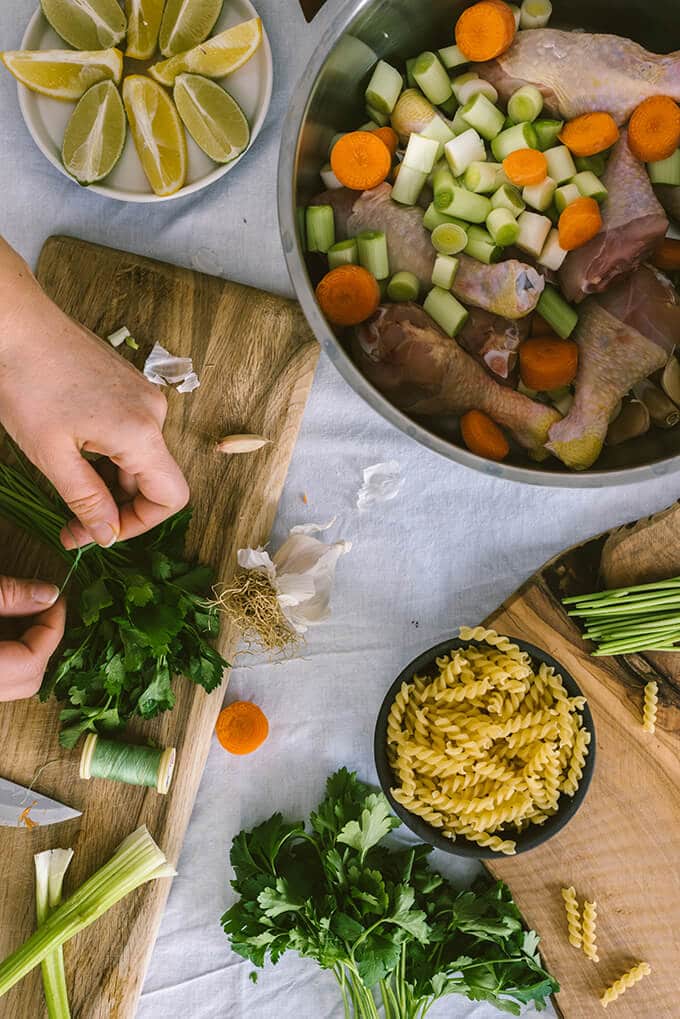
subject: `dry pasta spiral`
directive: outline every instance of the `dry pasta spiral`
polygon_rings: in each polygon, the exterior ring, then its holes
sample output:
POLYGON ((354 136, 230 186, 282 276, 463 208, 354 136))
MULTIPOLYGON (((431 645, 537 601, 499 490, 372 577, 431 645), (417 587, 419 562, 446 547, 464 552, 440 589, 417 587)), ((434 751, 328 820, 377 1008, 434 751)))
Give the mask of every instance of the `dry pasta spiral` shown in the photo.
POLYGON ((600 998, 600 1002, 605 1008, 632 986, 651 973, 651 968, 649 964, 645 962, 640 962, 623 974, 604 991, 600 998))
POLYGON ((645 732, 654 733, 657 713, 658 695, 658 685, 656 681, 651 681, 646 684, 644 691, 643 714, 643 728, 645 732))
POLYGON ((597 911, 595 901, 591 902, 586 900, 583 905, 582 922, 582 943, 583 951, 587 958, 595 962, 600 961, 597 954, 596 937, 596 925, 597 911))
POLYGON ((581 917, 575 890, 573 886, 560 889, 564 901, 566 914, 569 943, 576 948, 581 948, 582 944, 582 926, 581 917))

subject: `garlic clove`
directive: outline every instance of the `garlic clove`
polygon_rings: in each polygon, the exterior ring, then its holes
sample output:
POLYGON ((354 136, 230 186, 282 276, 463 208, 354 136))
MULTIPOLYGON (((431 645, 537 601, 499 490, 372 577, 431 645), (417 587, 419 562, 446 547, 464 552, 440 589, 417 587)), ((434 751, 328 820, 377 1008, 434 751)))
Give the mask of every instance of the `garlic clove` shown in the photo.
POLYGON ((253 434, 237 434, 225 436, 217 442, 215 447, 216 451, 225 454, 236 454, 253 452, 262 448, 266 445, 270 444, 270 440, 262 436, 253 434))
POLYGON ((660 383, 667 396, 675 403, 680 405, 680 362, 674 353, 672 353, 661 375, 660 383))
POLYGON ((680 408, 668 397, 664 391, 648 380, 644 380, 633 387, 633 392, 636 398, 640 400, 646 405, 650 415, 652 423, 658 427, 667 429, 676 426, 680 420, 680 408))
POLYGON ((644 435, 650 428, 651 420, 648 408, 642 401, 635 399, 627 399, 622 405, 620 413, 610 425, 607 434, 606 443, 611 446, 619 445, 627 441, 644 435))

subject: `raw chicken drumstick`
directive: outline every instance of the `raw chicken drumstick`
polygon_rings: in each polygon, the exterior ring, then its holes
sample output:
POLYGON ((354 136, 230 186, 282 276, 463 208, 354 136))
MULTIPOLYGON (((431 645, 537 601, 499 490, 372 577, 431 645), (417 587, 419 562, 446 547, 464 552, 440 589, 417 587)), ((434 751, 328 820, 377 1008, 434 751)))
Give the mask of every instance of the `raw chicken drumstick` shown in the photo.
POLYGON ((494 315, 479 308, 472 308, 466 322, 456 338, 458 342, 466 351, 474 356, 499 378, 509 381, 517 365, 519 345, 529 335, 530 321, 528 317, 516 320, 510 320, 494 315))
POLYGON ((626 122, 635 108, 647 97, 663 93, 680 102, 680 51, 666 55, 651 54, 633 40, 614 35, 579 33, 548 29, 517 32, 515 41, 508 51, 494 61, 475 65, 475 71, 494 85, 504 101, 517 89, 527 83, 537 86, 543 94, 548 111, 567 119, 589 112, 608 111, 620 125, 626 122))
MULTIPOLYGON (((403 207, 391 200, 391 185, 384 183, 374 189, 360 193, 339 189, 326 192, 315 199, 315 203, 333 205, 337 237, 342 239, 356 235, 365 229, 383 231, 387 239, 391 272, 409 271, 415 274, 424 289, 429 289, 436 253, 432 245, 430 235, 422 223, 422 209, 415 207, 403 207)), ((514 259, 488 266, 465 255, 459 255, 460 267, 451 291, 463 304, 475 306, 509 319, 522 318, 534 310, 544 286, 543 277, 532 267, 514 259)))
POLYGON ((543 452, 549 429, 561 417, 556 411, 495 382, 480 364, 463 351, 461 347, 442 332, 422 308, 415 304, 381 306, 373 318, 358 328, 355 349, 356 360, 367 378, 397 407, 417 416, 460 415, 472 409, 482 410, 511 433, 515 440, 538 458, 543 452))

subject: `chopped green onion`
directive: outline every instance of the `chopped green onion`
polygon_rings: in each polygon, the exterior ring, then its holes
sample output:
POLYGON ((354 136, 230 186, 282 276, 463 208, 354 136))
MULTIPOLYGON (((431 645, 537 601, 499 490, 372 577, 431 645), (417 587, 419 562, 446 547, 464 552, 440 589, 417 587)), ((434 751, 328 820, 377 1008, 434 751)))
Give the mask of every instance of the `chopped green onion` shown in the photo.
POLYGON ((367 105, 366 108, 366 112, 372 122, 373 122, 380 127, 389 125, 390 121, 390 115, 376 109, 367 105))
POLYGON ((504 116, 489 100, 483 93, 476 93, 462 108, 461 117, 485 139, 489 141, 497 136, 503 128, 504 116))
POLYGON ((676 579, 566 598, 562 602, 569 607, 569 615, 583 619, 584 630, 583 636, 596 644, 594 655, 627 654, 657 649, 680 650, 680 593, 676 579))
POLYGON ((365 93, 366 104, 382 114, 390 114, 394 108, 403 88, 403 81, 401 73, 385 61, 380 59, 375 67, 365 93))
POLYGON ((429 175, 433 169, 440 149, 440 143, 434 139, 428 138, 414 132, 410 135, 400 171, 405 167, 422 172, 429 175))
POLYGON ((558 139, 558 137, 564 126, 564 120, 546 119, 538 119, 533 124, 536 137, 538 149, 544 152, 554 146, 558 139))
POLYGON ((520 27, 523 29, 532 29, 545 27, 549 22, 552 12, 552 5, 550 0, 523 0, 520 9, 520 27))
POLYGON ((516 123, 525 122, 532 122, 536 120, 542 111, 544 103, 542 93, 534 85, 526 84, 513 93, 508 101, 507 108, 508 114, 516 123))
POLYGON ((578 323, 579 317, 575 309, 567 302, 556 288, 551 286, 546 286, 538 301, 536 309, 543 318, 555 331, 563 339, 568 338, 578 323))
POLYGON ((385 233, 381 231, 363 231, 357 235, 356 239, 358 247, 359 264, 365 268, 379 281, 386 279, 390 276, 388 251, 385 233))
MULTIPOLYGON (((36 916, 38 928, 46 921, 51 911, 61 905, 62 897, 63 878, 73 857, 73 850, 56 849, 42 852, 34 855, 36 882, 36 916)), ((44 991, 49 1019, 70 1019, 70 1011, 64 966, 63 951, 61 945, 44 958, 41 965, 44 991)))
POLYGON ((526 211, 519 216, 518 220, 520 231, 517 241, 517 245, 520 249, 537 258, 540 255, 552 225, 551 221, 548 217, 532 212, 526 211))
POLYGON ((549 175, 540 184, 524 186, 522 193, 522 198, 527 205, 540 212, 546 211, 551 204, 556 190, 556 183, 549 175))
POLYGON ((608 195, 607 189, 601 180, 591 171, 581 171, 574 176, 572 182, 577 188, 581 196, 594 198, 597 202, 601 203, 607 199, 608 195))
POLYGON ((456 222, 455 218, 438 211, 433 201, 427 208, 423 216, 423 226, 430 231, 434 231, 435 227, 443 223, 449 223, 456 222))
POLYGON ((480 81, 475 71, 467 71, 455 77, 451 78, 450 84, 454 95, 459 102, 461 102, 459 93, 462 86, 471 81, 480 81))
POLYGON ((557 229, 553 228, 548 235, 547 239, 537 260, 539 264, 554 271, 559 270, 567 255, 567 251, 560 246, 559 241, 559 234, 557 229))
POLYGON ((451 203, 453 196, 453 189, 457 186, 457 182, 444 159, 435 169, 431 180, 434 196, 434 203, 436 208, 447 208, 451 203))
POLYGON ((521 123, 504 130, 491 141, 491 148, 495 160, 502 163, 511 153, 520 149, 537 147, 536 134, 531 123, 521 123))
POLYGON ((413 273, 406 271, 400 271, 392 277, 387 286, 387 295, 389 299, 395 302, 402 302, 417 301, 419 296, 420 288, 419 280, 413 273))
POLYGON ((452 194, 452 200, 448 207, 438 210, 449 216, 463 220, 470 223, 484 223, 491 209, 491 203, 489 199, 482 195, 475 194, 461 187, 454 187, 452 194))
POLYGON ((352 238, 337 243, 330 247, 327 253, 329 268, 333 269, 341 265, 354 264, 358 264, 359 260, 357 239, 352 238))
POLYGON ((329 163, 321 168, 320 174, 324 186, 329 190, 334 190, 341 189, 343 186, 336 176, 329 163))
POLYGON ((444 145, 455 137, 455 133, 445 119, 437 113, 421 131, 420 136, 426 139, 432 139, 439 143, 437 155, 437 161, 441 158, 444 145))
POLYGON ((126 326, 122 326, 107 336, 107 339, 111 346, 116 348, 122 345, 131 335, 130 331, 126 326))
POLYGON ((475 161, 469 165, 464 175, 464 183, 466 188, 474 193, 489 194, 494 192, 507 180, 502 168, 502 164, 490 162, 479 162, 475 161))
POLYGON ((570 151, 566 146, 560 145, 546 150, 544 153, 548 164, 548 175, 555 181, 558 186, 573 178, 577 171, 570 151))
POLYGON ((467 231, 463 226, 456 223, 447 223, 436 226, 432 232, 431 237, 432 243, 436 251, 445 255, 454 255, 465 249, 468 241, 467 231))
POLYGON ((442 288, 435 286, 429 293, 424 301, 423 308, 448 336, 453 337, 458 333, 465 323, 469 314, 466 308, 448 291, 442 288))
POLYGON ((428 174, 401 164, 396 180, 392 188, 391 198, 400 204, 411 206, 416 205, 421 192, 427 181, 428 174))
POLYGON ((557 212, 561 214, 567 206, 580 197, 581 193, 573 181, 558 188, 555 192, 554 200, 557 212))
POLYGON ((447 143, 444 147, 445 157, 454 176, 460 177, 473 161, 486 161, 486 152, 483 140, 474 128, 470 128, 447 143))
POLYGON ((653 184, 660 184, 680 186, 680 149, 677 149, 670 157, 659 161, 648 163, 647 167, 650 179, 653 184))
POLYGON ((486 221, 486 226, 494 242, 501 247, 506 247, 515 244, 519 235, 519 226, 514 215, 509 209, 500 207, 492 210, 489 214, 486 221))
POLYGON ((435 53, 426 51, 418 57, 412 71, 414 77, 418 85, 429 101, 435 105, 442 103, 449 99, 452 93, 452 89, 448 74, 435 53))
POLYGON ((308 251, 326 253, 335 242, 335 228, 333 207, 329 205, 313 205, 306 208, 306 227, 307 247, 308 251))
POLYGON ((130 349, 136 351, 140 349, 139 343, 131 336, 126 337, 125 341, 125 345, 130 349))
POLYGON ((457 258, 443 254, 438 254, 433 268, 431 280, 433 285, 450 291, 459 268, 459 261, 457 258))
POLYGON ((465 254, 477 260, 486 264, 491 264, 499 261, 503 254, 503 248, 496 244, 492 236, 487 230, 477 226, 473 226, 468 229, 467 243, 464 250, 465 254))
POLYGON ((589 157, 575 157, 575 164, 578 172, 590 170, 597 176, 600 177, 604 174, 607 164, 607 160, 605 154, 597 154, 589 157))
POLYGON ((457 67, 469 63, 468 59, 462 52, 457 45, 454 45, 438 50, 438 55, 443 65, 447 70, 451 70, 457 67))
POLYGON ((512 212, 516 218, 525 210, 526 206, 521 197, 520 191, 514 186, 510 184, 504 184, 491 196, 491 204, 494 209, 499 208, 505 208, 512 212))

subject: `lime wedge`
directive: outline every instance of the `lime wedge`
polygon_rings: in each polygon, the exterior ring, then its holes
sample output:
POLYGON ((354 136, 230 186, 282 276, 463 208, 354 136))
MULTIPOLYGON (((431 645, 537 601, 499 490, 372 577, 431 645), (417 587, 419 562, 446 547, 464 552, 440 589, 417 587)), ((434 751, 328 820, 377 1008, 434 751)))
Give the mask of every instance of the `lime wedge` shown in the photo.
POLYGON ((164 0, 126 0, 125 8, 127 15, 127 39, 126 56, 139 60, 147 60, 153 58, 158 42, 158 37, 164 5, 164 0))
POLYGON ((161 84, 172 86, 178 74, 185 72, 190 72, 213 78, 220 78, 236 70, 248 61, 257 49, 262 39, 262 27, 260 18, 255 18, 228 29, 193 48, 149 67, 149 73, 161 84))
POLYGON ((46 18, 52 27, 67 43, 79 50, 89 50, 104 49, 117 45, 125 36, 126 28, 126 18, 117 0, 41 0, 41 7, 46 18))
POLYGON ((161 24, 159 43, 161 53, 167 58, 190 49, 207 39, 215 24, 223 6, 223 0, 167 0, 161 24))
POLYGON ((67 125, 62 147, 62 160, 67 171, 82 184, 87 185, 102 180, 110 173, 120 158, 124 146, 126 134, 126 119, 122 101, 115 85, 108 80, 92 86, 79 101, 67 125))
POLYGON ((153 190, 157 195, 165 197, 175 193, 185 184, 187 169, 186 136, 179 116, 172 100, 165 90, 148 77, 141 75, 129 75, 123 82, 123 98, 134 143, 145 173, 153 190))
POLYGON ((0 54, 0 58, 14 77, 32 91, 57 99, 68 101, 78 100, 93 85, 106 79, 120 82, 123 65, 123 54, 117 49, 80 52, 69 50, 7 51, 0 54))
POLYGON ((250 131, 247 119, 234 99, 214 81, 197 75, 184 73, 176 78, 174 89, 174 100, 185 127, 199 147, 215 162, 224 163, 231 161, 243 152, 249 143, 250 131))

